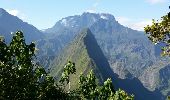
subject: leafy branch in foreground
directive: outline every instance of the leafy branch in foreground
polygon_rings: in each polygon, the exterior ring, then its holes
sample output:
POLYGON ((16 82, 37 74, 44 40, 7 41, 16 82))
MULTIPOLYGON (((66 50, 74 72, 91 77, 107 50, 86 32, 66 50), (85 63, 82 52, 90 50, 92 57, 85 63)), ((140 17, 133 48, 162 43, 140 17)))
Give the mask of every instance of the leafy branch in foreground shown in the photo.
MULTIPOLYGON (((167 56, 166 55, 170 56, 170 11, 168 14, 162 17, 161 18, 160 22, 156 21, 153 19, 152 23, 153 24, 149 26, 148 24, 145 28, 144 26, 144 29, 145 31, 148 36, 148 37, 152 42, 156 44, 158 43, 162 43, 165 45, 162 47, 162 51, 161 55, 163 56, 167 56)), ((167 99, 170 100, 170 96, 169 95, 167 99)), ((170 10, 170 5, 169 8, 170 10)))
POLYGON ((162 48, 163 53, 162 51, 162 54, 163 56, 168 55, 170 55, 170 11, 168 14, 162 17, 161 18, 160 22, 156 21, 153 19, 152 23, 153 24, 149 26, 148 24, 145 28, 144 26, 144 29, 145 31, 148 36, 148 37, 153 43, 157 44, 158 43, 162 43, 166 45, 162 48))
POLYGON ((67 84, 69 84, 69 91, 67 92, 70 92, 70 83, 69 79, 70 81, 70 76, 68 75, 73 74, 75 74, 76 70, 75 65, 75 63, 72 63, 70 60, 64 67, 64 72, 63 70, 62 76, 60 80, 60 81, 63 85, 66 80, 67 84))
POLYGON ((83 98, 90 99, 95 99, 98 94, 97 86, 96 82, 96 78, 93 72, 91 70, 90 73, 86 76, 88 77, 84 77, 81 73, 79 81, 79 87, 80 93, 85 97, 83 98))

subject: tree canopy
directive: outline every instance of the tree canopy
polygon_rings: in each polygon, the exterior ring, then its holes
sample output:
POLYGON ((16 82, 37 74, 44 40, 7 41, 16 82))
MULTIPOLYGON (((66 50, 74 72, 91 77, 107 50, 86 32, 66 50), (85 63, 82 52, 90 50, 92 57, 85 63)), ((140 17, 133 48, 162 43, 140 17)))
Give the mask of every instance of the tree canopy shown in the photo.
POLYGON ((0 44, 0 99, 48 99, 61 98, 66 97, 64 92, 54 83, 54 79, 47 74, 43 68, 36 64, 37 63, 33 60, 35 57, 34 53, 35 51, 35 45, 36 44, 32 43, 28 45, 25 42, 23 34, 21 31, 17 31, 19 32, 16 32, 12 39, 12 41, 9 45, 5 44, 5 40, 1 39, 0 44))

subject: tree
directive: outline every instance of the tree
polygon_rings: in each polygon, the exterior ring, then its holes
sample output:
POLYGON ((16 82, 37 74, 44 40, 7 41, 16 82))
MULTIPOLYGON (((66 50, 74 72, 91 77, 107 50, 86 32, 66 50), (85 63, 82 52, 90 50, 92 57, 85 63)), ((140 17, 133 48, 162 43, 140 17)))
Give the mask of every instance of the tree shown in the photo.
POLYGON ((120 90, 117 90, 115 94, 113 95, 115 96, 112 96, 111 95, 110 100, 134 100, 134 96, 132 95, 128 95, 124 90, 118 89, 120 90))
POLYGON ((112 81, 109 77, 104 83, 103 87, 102 85, 101 88, 99 90, 99 94, 98 98, 101 100, 104 100, 110 98, 114 96, 115 92, 114 88, 112 84, 112 81))
POLYGON ((82 95, 82 99, 87 98, 85 99, 92 100, 97 100, 95 99, 100 100, 134 100, 134 96, 133 95, 129 95, 124 91, 120 89, 119 90, 115 92, 112 82, 110 78, 107 79, 102 86, 99 86, 96 81, 96 78, 92 70, 91 70, 89 74, 86 77, 82 75, 80 75, 79 86, 79 94, 82 95))
POLYGON ((29 45, 26 44, 25 41, 23 34, 21 31, 17 31, 19 32, 16 32, 12 39, 12 41, 9 45, 5 44, 5 42, 1 37, 0 46, 0 99, 44 99, 65 98, 67 97, 65 93, 54 83, 54 79, 47 74, 43 68, 36 64, 36 62, 32 60, 35 58, 34 51, 35 53, 35 45, 36 44, 32 43, 29 45))
POLYGON ((170 11, 168 14, 160 18, 162 19, 159 21, 155 21, 153 18, 152 24, 151 26, 147 25, 144 29, 146 33, 147 34, 149 39, 154 43, 156 44, 158 43, 162 43, 166 45, 162 48, 162 55, 169 55, 170 57, 170 11))
POLYGON ((64 72, 63 70, 62 76, 60 80, 60 81, 63 85, 64 81, 68 82, 66 83, 69 84, 69 91, 70 89, 70 83, 69 79, 70 81, 69 75, 71 74, 75 74, 76 70, 75 65, 75 63, 72 63, 70 60, 64 67, 64 72))
POLYGON ((97 95, 98 97, 98 91, 96 82, 96 78, 93 72, 92 73, 92 69, 89 74, 88 73, 87 77, 83 76, 83 74, 80 75, 79 84, 80 95, 81 94, 82 94, 84 98, 89 99, 95 99, 96 97, 97 95))

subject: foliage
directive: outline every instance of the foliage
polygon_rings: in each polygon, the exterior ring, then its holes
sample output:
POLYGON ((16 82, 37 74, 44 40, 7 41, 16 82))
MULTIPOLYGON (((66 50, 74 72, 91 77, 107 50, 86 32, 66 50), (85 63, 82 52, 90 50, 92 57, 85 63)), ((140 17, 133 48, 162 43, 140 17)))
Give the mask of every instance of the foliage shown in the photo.
POLYGON ((48 75, 47 74, 43 68, 39 66, 33 61, 35 48, 35 44, 33 42, 29 45, 26 44, 24 38, 22 31, 18 31, 13 37, 12 41, 8 46, 4 41, 0 41, 0 99, 46 99, 50 99, 66 97, 66 95, 58 86, 54 84, 54 82, 53 78, 48 75))
POLYGON ((134 96, 132 95, 128 95, 124 90, 118 89, 120 90, 117 90, 113 97, 109 98, 112 100, 134 100, 134 96))
POLYGON ((162 55, 170 55, 170 13, 168 13, 168 14, 162 17, 161 16, 161 20, 160 22, 156 21, 153 19, 152 24, 151 26, 147 25, 144 29, 146 33, 147 34, 149 39, 154 43, 156 44, 159 43, 165 43, 163 44, 167 45, 162 48, 162 52, 163 50, 162 55))
POLYGON ((90 74, 87 75, 87 77, 82 76, 84 75, 80 75, 80 78, 79 83, 80 87, 79 87, 81 94, 85 97, 83 98, 91 99, 95 99, 98 93, 96 81, 96 78, 93 72, 91 71, 90 70, 90 74))
POLYGON ((170 100, 170 96, 169 97, 168 95, 167 100, 170 100))
POLYGON ((69 75, 71 74, 75 74, 76 70, 75 67, 75 63, 72 63, 70 60, 64 67, 64 72, 63 70, 62 76, 60 82, 64 83, 62 82, 66 81, 68 85, 69 82, 69 75))
POLYGON ((82 75, 80 76, 79 87, 80 96, 81 94, 83 97, 84 98, 92 100, 92 99, 95 100, 95 99, 102 100, 134 100, 134 96, 133 95, 129 95, 124 91, 119 89, 119 90, 115 92, 113 87, 111 79, 109 78, 105 81, 103 86, 101 86, 97 85, 96 81, 95 80, 96 78, 93 72, 92 73, 92 69, 89 74, 86 77, 82 75))
POLYGON ((100 100, 104 100, 108 98, 108 97, 112 97, 114 95, 115 91, 113 86, 112 83, 111 79, 110 78, 105 81, 103 86, 101 86, 101 89, 99 91, 99 98, 100 100))

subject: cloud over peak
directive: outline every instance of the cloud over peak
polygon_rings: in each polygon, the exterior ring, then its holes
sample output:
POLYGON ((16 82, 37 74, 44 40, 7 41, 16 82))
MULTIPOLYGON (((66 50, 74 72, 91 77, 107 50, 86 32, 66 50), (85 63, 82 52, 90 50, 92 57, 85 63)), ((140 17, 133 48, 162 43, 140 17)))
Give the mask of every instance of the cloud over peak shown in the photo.
POLYGON ((15 9, 9 10, 11 9, 6 9, 6 11, 10 14, 14 16, 18 16, 19 12, 19 11, 15 9))
POLYGON ((23 20, 27 19, 26 18, 25 14, 21 13, 19 10, 15 9, 6 9, 6 11, 10 14, 14 16, 16 16, 23 20))
POLYGON ((124 17, 120 16, 121 17, 116 17, 116 20, 121 24, 127 27, 140 31, 144 31, 144 27, 147 25, 151 25, 152 21, 151 19, 143 19, 145 18, 135 19, 135 20, 131 18, 124 17))

